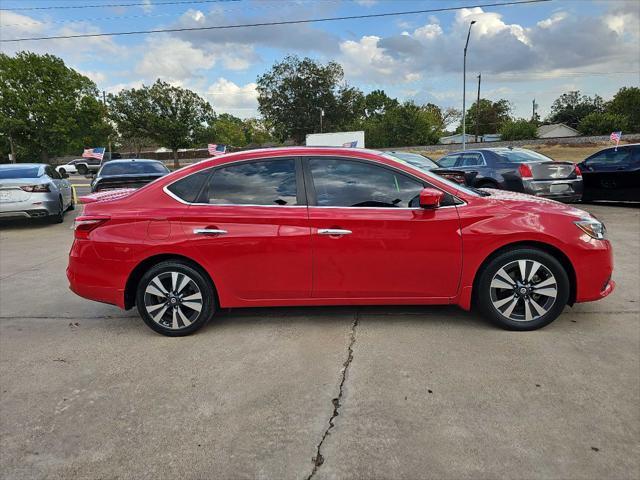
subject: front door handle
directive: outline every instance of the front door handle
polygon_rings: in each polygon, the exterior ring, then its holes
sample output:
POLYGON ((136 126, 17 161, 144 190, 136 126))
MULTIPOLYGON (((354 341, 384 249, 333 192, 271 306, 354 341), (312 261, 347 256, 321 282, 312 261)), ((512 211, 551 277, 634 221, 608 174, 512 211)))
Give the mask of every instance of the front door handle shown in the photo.
POLYGON ((223 235, 229 233, 225 230, 220 229, 198 228, 193 230, 193 234, 208 235, 214 236, 217 235, 223 235))
POLYGON ((352 233, 352 231, 343 229, 318 229, 318 234, 321 235, 337 236, 348 235, 352 233))

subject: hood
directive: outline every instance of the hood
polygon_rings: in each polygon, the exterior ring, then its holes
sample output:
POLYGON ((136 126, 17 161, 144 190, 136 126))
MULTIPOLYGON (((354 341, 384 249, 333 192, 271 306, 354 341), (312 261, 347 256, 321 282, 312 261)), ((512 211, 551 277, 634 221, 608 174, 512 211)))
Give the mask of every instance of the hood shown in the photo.
POLYGON ((562 203, 551 199, 534 196, 522 193, 502 190, 482 188, 491 195, 482 198, 491 202, 498 202, 508 208, 515 210, 521 210, 525 212, 535 211, 542 214, 552 214, 550 213, 569 215, 578 218, 589 218, 593 216, 590 213, 567 204, 562 203))

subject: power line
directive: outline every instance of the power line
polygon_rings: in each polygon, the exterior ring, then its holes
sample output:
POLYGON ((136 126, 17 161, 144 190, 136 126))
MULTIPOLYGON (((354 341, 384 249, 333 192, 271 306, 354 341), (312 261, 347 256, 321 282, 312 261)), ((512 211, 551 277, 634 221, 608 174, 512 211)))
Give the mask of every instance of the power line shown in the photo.
POLYGON ((314 23, 345 20, 375 18, 395 16, 454 11, 469 8, 498 7, 502 6, 531 4, 552 1, 550 0, 524 0, 520 1, 515 1, 499 3, 491 3, 441 8, 408 11, 346 16, 336 17, 328 17, 313 19, 255 23, 201 27, 188 27, 164 29, 144 30, 106 33, 99 33, 34 37, 11 39, 1 39, 0 43, 16 42, 23 41, 34 41, 79 38, 132 35, 177 32, 214 30, 244 28, 267 26, 271 26, 314 23))
POLYGON ((57 6, 33 7, 0 8, 3 11, 23 11, 46 10, 69 9, 103 8, 128 7, 134 6, 149 7, 153 7, 165 5, 199 4, 224 2, 233 1, 240 1, 238 0, 179 0, 181 1, 176 1, 156 3, 147 3, 143 2, 114 4, 88 5, 71 5, 57 6))

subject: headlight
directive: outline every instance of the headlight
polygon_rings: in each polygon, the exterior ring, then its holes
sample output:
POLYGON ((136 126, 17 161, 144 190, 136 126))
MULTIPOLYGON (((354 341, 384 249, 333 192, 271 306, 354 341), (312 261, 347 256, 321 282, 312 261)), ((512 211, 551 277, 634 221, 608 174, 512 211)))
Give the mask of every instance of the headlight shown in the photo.
POLYGON ((587 218, 575 222, 574 221, 575 225, 591 237, 597 239, 601 240, 605 238, 606 230, 604 224, 597 220, 593 218, 587 218))

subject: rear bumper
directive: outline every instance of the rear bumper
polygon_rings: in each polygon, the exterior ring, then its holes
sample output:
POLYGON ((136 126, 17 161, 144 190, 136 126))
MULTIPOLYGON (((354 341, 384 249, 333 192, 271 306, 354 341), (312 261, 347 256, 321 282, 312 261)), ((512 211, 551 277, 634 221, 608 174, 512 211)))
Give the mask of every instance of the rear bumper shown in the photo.
POLYGON ((0 203, 0 218, 34 218, 57 214, 59 207, 59 201, 57 198, 52 200, 42 200, 34 198, 36 196, 32 194, 29 200, 17 202, 6 202, 0 203))
POLYGON ((582 198, 583 190, 583 179, 577 179, 569 180, 565 179, 560 179, 556 180, 523 180, 525 192, 531 195, 567 202, 577 202, 582 198))
POLYGON ((70 290, 82 297, 99 302, 115 305, 124 308, 124 285, 120 285, 118 279, 109 268, 110 262, 99 259, 91 243, 75 240, 70 251, 68 266, 66 270, 70 290))

